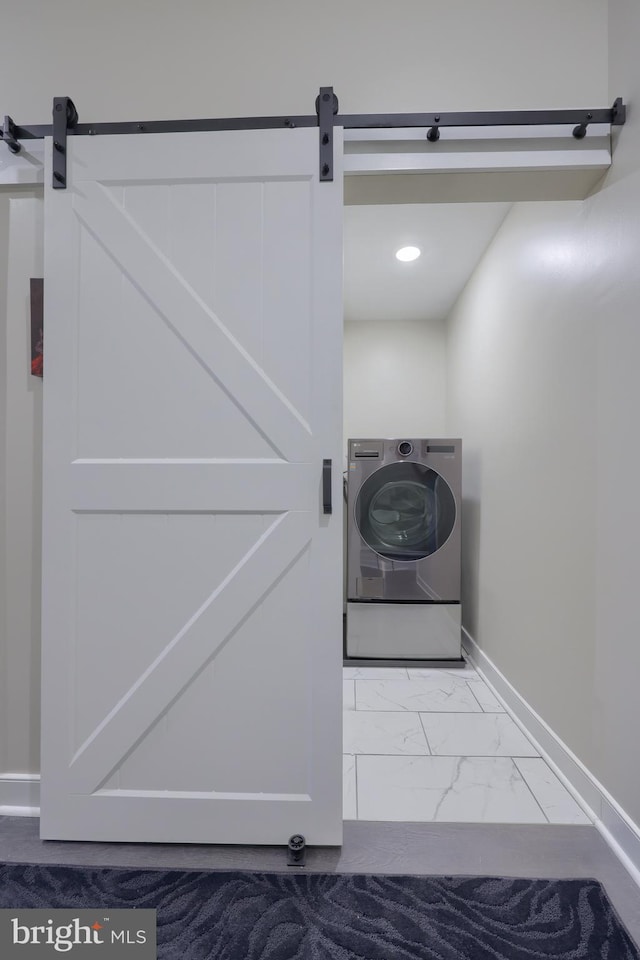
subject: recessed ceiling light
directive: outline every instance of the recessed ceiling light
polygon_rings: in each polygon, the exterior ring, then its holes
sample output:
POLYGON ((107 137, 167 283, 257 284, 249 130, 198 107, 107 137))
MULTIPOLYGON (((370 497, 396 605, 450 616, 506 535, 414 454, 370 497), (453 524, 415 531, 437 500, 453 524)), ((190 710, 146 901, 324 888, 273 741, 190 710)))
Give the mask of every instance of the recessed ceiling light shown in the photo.
POLYGON ((414 246, 407 246, 398 250, 395 255, 398 260, 405 262, 409 262, 418 258, 421 254, 421 250, 414 246))

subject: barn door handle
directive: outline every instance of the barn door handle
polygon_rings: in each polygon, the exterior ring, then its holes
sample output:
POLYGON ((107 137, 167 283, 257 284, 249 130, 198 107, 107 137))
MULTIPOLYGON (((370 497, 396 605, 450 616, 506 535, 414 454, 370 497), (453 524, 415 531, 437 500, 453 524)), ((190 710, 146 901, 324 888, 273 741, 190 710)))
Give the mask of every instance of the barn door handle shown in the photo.
POLYGON ((323 492, 323 510, 324 514, 332 514, 332 459, 324 459, 323 462, 322 482, 323 492))

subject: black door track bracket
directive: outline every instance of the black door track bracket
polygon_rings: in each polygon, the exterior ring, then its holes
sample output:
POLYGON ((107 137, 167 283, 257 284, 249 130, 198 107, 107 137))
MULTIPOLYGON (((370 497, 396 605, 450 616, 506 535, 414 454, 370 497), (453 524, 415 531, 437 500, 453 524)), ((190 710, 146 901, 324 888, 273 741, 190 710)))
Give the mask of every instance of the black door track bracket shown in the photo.
POLYGON ((626 119, 626 106, 623 102, 622 98, 618 96, 615 100, 611 109, 611 121, 612 125, 621 125, 625 123, 626 119))
POLYGON ((319 136, 320 143, 319 150, 319 181, 333 181, 334 163, 333 137, 334 117, 338 111, 338 100, 333 91, 333 87, 322 87, 316 101, 316 112, 318 116, 319 136))
POLYGON ((67 134, 76 127, 78 120, 78 113, 70 97, 58 97, 53 99, 53 124, 52 133, 53 137, 52 184, 53 189, 66 189, 67 183, 67 134))

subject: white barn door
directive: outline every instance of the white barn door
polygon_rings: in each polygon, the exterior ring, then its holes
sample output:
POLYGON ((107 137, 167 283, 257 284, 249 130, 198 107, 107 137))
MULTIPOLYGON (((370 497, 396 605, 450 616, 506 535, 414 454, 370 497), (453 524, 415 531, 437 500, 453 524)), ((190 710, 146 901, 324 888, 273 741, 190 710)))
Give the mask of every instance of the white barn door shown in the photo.
POLYGON ((283 844, 298 831, 313 845, 342 843, 341 766, 342 181, 340 132, 337 128, 335 182, 318 182, 318 129, 68 138, 68 190, 47 190, 45 204, 45 360, 43 606, 42 838, 120 841, 283 844), (322 460, 333 460, 333 514, 323 513, 322 460))

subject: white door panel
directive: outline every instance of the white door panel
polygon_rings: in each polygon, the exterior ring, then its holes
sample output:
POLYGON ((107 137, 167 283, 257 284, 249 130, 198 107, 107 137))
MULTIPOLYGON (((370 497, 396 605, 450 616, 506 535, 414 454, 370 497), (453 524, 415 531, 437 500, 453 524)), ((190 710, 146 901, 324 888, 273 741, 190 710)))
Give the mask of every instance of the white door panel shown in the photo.
POLYGON ((78 455, 86 458, 195 457, 278 457, 272 445, 254 427, 199 358, 196 349, 180 338, 91 236, 83 230, 81 242, 83 280, 80 308, 83 318, 78 337, 78 455), (117 391, 113 379, 114 364, 118 370, 117 391), (102 359, 97 366, 91 359, 96 356, 102 359))
MULTIPOLYGON (((165 324, 180 344, 206 372, 216 381, 262 437, 268 437, 277 454, 289 459, 308 458, 309 425, 266 374, 255 355, 261 345, 262 323, 252 315, 253 335, 248 337, 254 348, 253 354, 245 349, 234 332, 234 314, 219 315, 203 301, 176 270, 154 241, 113 198, 100 184, 82 182, 82 196, 74 199, 74 209, 91 236, 96 237, 107 255, 154 310, 156 322, 165 324)), ((234 271, 236 282, 239 314, 243 316, 248 307, 244 294, 247 284, 245 272, 251 269, 261 283, 261 259, 249 264, 238 256, 234 271)), ((176 353, 176 346, 172 343, 156 361, 167 377, 172 368, 165 353, 176 353)), ((87 304, 87 311, 93 311, 95 298, 100 296, 104 284, 96 282, 85 288, 92 301, 87 304)), ((290 348, 276 327, 277 340, 288 353, 290 348)), ((246 224, 240 216, 239 223, 231 225, 243 234, 246 224)), ((141 307, 134 303, 131 310, 133 317, 141 316, 141 307)), ((145 362, 143 357, 130 356, 130 363, 145 362)), ((92 280, 99 281, 99 273, 92 273, 92 280)), ((281 237, 277 243, 290 242, 281 237)), ((307 295, 312 294, 307 282, 307 295)), ((83 257, 79 269, 84 270, 83 257)))
POLYGON ((43 838, 284 844, 293 832, 303 832, 310 843, 341 843, 341 248, 342 206, 340 170, 333 184, 318 183, 318 130, 287 130, 68 139, 68 190, 46 193, 46 352, 44 469, 42 834, 43 838), (322 514, 320 469, 326 456, 334 460, 332 516, 322 514))
POLYGON ((305 756, 312 715, 301 715, 295 725, 290 718, 290 689, 311 667, 306 647, 297 641, 304 632, 305 603, 308 578, 308 553, 304 552, 284 576, 279 586, 268 595, 253 616, 259 617, 263 632, 279 631, 278 651, 266 645, 255 647, 251 640, 254 627, 251 618, 240 626, 233 639, 198 676, 188 698, 180 698, 165 715, 166 732, 162 737, 154 736, 155 729, 139 746, 120 769, 118 786, 124 789, 157 789, 234 792, 288 792, 303 794, 308 792, 308 777, 303 765, 292 763, 283 771, 278 772, 271 763, 269 746, 275 739, 291 757, 305 756), (195 714, 199 724, 211 732, 205 759, 202 754, 179 749, 193 725, 195 714), (301 598, 290 607, 287 632, 281 629, 282 590, 289 595, 294 592, 301 598), (286 657, 287 669, 274 674, 267 686, 263 676, 272 674, 274 656, 286 657), (176 762, 171 770, 165 772, 161 754, 168 747, 176 762), (246 712, 255 719, 251 724, 240 722, 246 712), (224 743, 214 736, 221 728, 226 732, 224 743))
MULTIPOLYGON (((259 605, 275 580, 282 575, 291 561, 291 555, 297 556, 309 542, 308 523, 303 513, 290 512, 278 515, 267 531, 258 536, 248 552, 183 624, 171 639, 114 703, 111 709, 75 753, 69 769, 69 783, 76 790, 95 790, 150 727, 239 626, 243 617, 259 605)), ((102 665, 101 672, 121 671, 122 659, 102 665)), ((182 578, 170 586, 180 595, 182 578)), ((90 630, 93 609, 84 614, 90 630)), ((204 729, 200 733, 203 745, 208 741, 208 733, 204 729)), ((261 625, 257 622, 255 632, 260 633, 261 625)), ((93 549, 103 549, 99 542, 93 549)), ((79 636, 78 641, 81 646, 84 639, 79 636)), ((185 564, 191 558, 184 556, 185 564)))
POLYGON ((120 515, 115 523, 110 513, 81 515, 77 527, 78 596, 82 598, 76 621, 76 646, 74 666, 76 672, 73 752, 74 756, 113 708, 172 641, 257 541, 265 526, 263 518, 251 514, 239 515, 185 513, 172 515, 127 513, 120 515), (180 593, 157 590, 158 581, 180 584, 180 593), (128 611, 128 617, 122 617, 122 610, 128 611))

